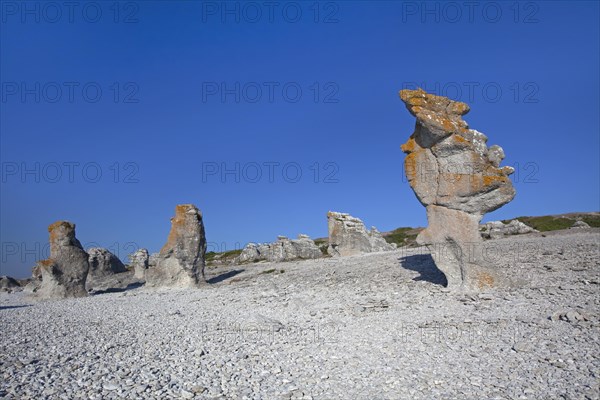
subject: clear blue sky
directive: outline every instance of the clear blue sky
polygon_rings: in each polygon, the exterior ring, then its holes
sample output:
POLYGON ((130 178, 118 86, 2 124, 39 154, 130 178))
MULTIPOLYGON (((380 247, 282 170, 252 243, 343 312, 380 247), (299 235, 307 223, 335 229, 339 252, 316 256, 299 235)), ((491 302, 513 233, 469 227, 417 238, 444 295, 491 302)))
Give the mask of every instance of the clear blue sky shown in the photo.
POLYGON ((62 218, 76 223, 79 241, 110 248, 124 260, 131 247, 145 247, 156 253, 165 242, 176 203, 194 203, 203 211, 209 250, 230 250, 251 241, 272 241, 279 235, 327 236, 326 211, 348 212, 383 231, 402 226, 425 226, 426 214, 404 178, 402 145, 413 131, 414 122, 396 93, 415 83, 471 104, 467 122, 506 150, 505 165, 514 165, 520 174, 514 177, 517 195, 512 203, 487 216, 485 220, 599 209, 599 2, 482 2, 473 10, 460 2, 448 3, 396 2, 281 2, 271 10, 264 2, 228 3, 191 1, 85 2, 70 10, 61 3, 2 1, 0 67, 2 91, 0 122, 2 174, 1 205, 2 274, 27 277, 36 259, 47 255, 47 225, 62 218), (221 177, 222 167, 235 171, 221 177))

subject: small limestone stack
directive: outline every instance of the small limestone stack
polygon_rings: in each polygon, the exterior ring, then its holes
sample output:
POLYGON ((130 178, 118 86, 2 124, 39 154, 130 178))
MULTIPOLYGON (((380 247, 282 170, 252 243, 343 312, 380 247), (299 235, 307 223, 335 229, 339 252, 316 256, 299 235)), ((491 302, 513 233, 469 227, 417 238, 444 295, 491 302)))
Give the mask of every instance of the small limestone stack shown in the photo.
POLYGON ((89 260, 88 258, 89 266, 89 271, 86 283, 88 289, 94 286, 95 281, 114 274, 126 272, 127 270, 125 266, 118 257, 105 248, 88 248, 89 260))
POLYGON ((75 224, 67 221, 58 221, 49 226, 48 230, 50 235, 50 258, 38 262, 36 270, 41 274, 41 281, 38 288, 35 292, 36 297, 47 299, 54 298, 83 297, 88 295, 85 286, 89 268, 88 256, 75 236, 75 224))
POLYGON ((388 243, 374 226, 369 232, 361 220, 346 213, 333 212, 329 211, 327 215, 329 240, 328 254, 335 256, 345 256, 364 253, 394 250, 396 246, 388 243))
POLYGON ((18 291, 22 290, 21 284, 15 279, 9 276, 0 276, 0 291, 9 292, 18 291))
POLYGON ((240 264, 251 262, 265 261, 274 262, 280 262, 301 259, 312 259, 319 258, 323 255, 320 250, 313 240, 308 235, 300 234, 297 239, 290 239, 284 236, 278 236, 278 241, 271 243, 263 243, 259 244, 253 243, 248 243, 234 262, 240 264))
POLYGON ((501 221, 491 221, 484 224, 480 226, 481 236, 486 239, 498 239, 507 236, 525 234, 529 233, 538 232, 538 231, 516 219, 515 219, 506 224, 501 221))
POLYGON ((514 198, 515 191, 508 176, 514 172, 513 168, 499 165, 504 156, 502 148, 498 146, 486 147, 487 136, 470 128, 461 117, 469 112, 469 105, 440 96, 432 95, 419 90, 400 90, 400 97, 409 111, 417 119, 414 133, 401 148, 407 155, 405 161, 405 171, 410 184, 419 200, 427 209, 428 227, 418 235, 417 243, 429 246, 436 265, 446 276, 449 288, 478 289, 499 284, 502 279, 501 274, 484 259, 479 223, 484 214, 497 209, 514 198))
POLYGON ((205 280, 204 273, 206 245, 205 232, 201 213, 196 206, 190 204, 176 205, 175 217, 171 219, 172 226, 167 242, 160 251, 156 266, 146 270, 146 285, 151 286, 197 287, 205 280))
POLYGON ((149 266, 149 254, 147 249, 140 249, 133 253, 129 255, 130 264, 133 268, 134 272, 134 277, 138 279, 145 279, 145 273, 149 266))

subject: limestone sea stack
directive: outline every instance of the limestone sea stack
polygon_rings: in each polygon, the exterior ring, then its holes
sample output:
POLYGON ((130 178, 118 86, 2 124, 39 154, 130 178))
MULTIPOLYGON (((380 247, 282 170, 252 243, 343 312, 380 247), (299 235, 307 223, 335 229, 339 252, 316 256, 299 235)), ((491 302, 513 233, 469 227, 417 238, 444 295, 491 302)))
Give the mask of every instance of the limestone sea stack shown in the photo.
POLYGON ((151 286, 192 287, 198 287, 205 279, 204 273, 206 245, 205 232, 201 213, 196 206, 190 204, 176 205, 175 217, 171 219, 172 226, 166 243, 160 251, 155 267, 146 270, 146 285, 151 286))
POLYGON ((36 297, 46 299, 76 297, 83 297, 88 295, 85 285, 89 269, 88 256, 75 236, 75 224, 67 221, 58 221, 48 226, 50 246, 50 258, 38 262, 36 269, 41 276, 41 281, 39 287, 34 293, 36 297))
POLYGON ((419 234, 416 242, 429 247, 436 265, 446 276, 449 288, 455 289, 478 290, 488 286, 498 285, 504 278, 485 256, 479 231, 479 222, 484 214, 497 209, 514 198, 515 190, 508 176, 515 171, 512 167, 498 165, 504 157, 504 152, 500 146, 487 147, 487 137, 482 133, 470 128, 462 118, 470 110, 467 104, 418 90, 400 90, 400 97, 411 114, 417 118, 415 129, 406 143, 402 145, 402 151, 407 154, 405 161, 405 170, 408 180, 418 199, 427 209, 428 227, 419 234))
POLYGON ((149 266, 149 255, 148 250, 144 248, 139 250, 129 255, 130 264, 134 270, 134 274, 135 278, 140 279, 145 279, 145 273, 149 266))
POLYGON ((332 256, 347 256, 356 254, 394 250, 396 246, 387 242, 376 228, 372 226, 371 230, 367 230, 362 220, 345 213, 328 211, 327 215, 328 221, 328 237, 329 241, 328 254, 332 256))

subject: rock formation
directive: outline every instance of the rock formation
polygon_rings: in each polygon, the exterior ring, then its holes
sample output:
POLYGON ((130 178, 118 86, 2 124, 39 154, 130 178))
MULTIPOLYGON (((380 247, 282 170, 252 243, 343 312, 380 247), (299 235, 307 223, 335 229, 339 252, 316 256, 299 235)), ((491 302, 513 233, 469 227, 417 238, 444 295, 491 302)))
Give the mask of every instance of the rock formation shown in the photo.
POLYGON ((572 226, 571 228, 590 228, 590 225, 585 222, 581 220, 577 220, 572 226))
POLYGON ((496 239, 501 238, 506 236, 536 232, 539 232, 531 227, 523 223, 517 219, 515 219, 506 224, 501 221, 491 221, 484 224, 480 225, 480 231, 483 238, 488 239, 496 239))
POLYGON ((427 93, 420 90, 400 90, 400 97, 411 114, 417 118, 415 131, 401 149, 406 153, 405 170, 408 180, 418 199, 427 209, 428 227, 419 234, 416 242, 430 247, 436 265, 446 276, 449 288, 479 289, 498 284, 502 276, 491 266, 485 265, 482 254, 482 240, 479 230, 479 222, 484 214, 497 209, 514 198, 515 191, 508 176, 514 172, 514 168, 498 166, 505 154, 499 146, 486 147, 487 136, 470 128, 461 117, 470 111, 467 104, 427 93))
POLYGON ((329 211, 327 215, 328 221, 328 231, 329 241, 328 254, 335 256, 344 256, 362 253, 385 251, 394 250, 396 246, 387 242, 376 228, 372 227, 370 231, 366 229, 364 224, 360 219, 345 213, 333 212, 329 211))
POLYGON ((15 279, 9 276, 0 276, 0 291, 8 292, 19 291, 23 289, 20 283, 15 279))
POLYGON ((156 266, 158 262, 159 254, 160 253, 153 253, 149 255, 148 264, 148 268, 152 268, 156 266))
POLYGON ((79 297, 87 296, 85 285, 89 267, 88 256, 75 236, 75 224, 67 221, 58 221, 49 226, 48 230, 50 235, 50 258, 38 262, 36 269, 41 276, 41 282, 35 291, 35 295, 40 298, 56 298, 79 297))
POLYGON ((129 255, 130 264, 134 271, 135 278, 141 279, 145 279, 145 273, 149 266, 149 254, 147 249, 140 249, 133 253, 129 255))
POLYGON ((299 259, 312 259, 321 257, 322 253, 313 240, 307 235, 300 234, 297 239, 291 240, 284 236, 279 236, 277 241, 272 243, 264 243, 260 244, 250 243, 246 245, 238 257, 236 258, 235 263, 242 263, 264 261, 276 262, 289 261, 299 259))
POLYGON ((92 285, 94 280, 118 273, 126 272, 127 270, 125 266, 118 257, 105 248, 89 248, 87 252, 89 256, 88 260, 89 264, 89 271, 86 283, 88 288, 92 285))
POLYGON ((148 269, 146 273, 146 285, 153 286, 196 287, 205 280, 204 272, 206 245, 205 232, 201 213, 196 206, 190 204, 176 205, 175 217, 171 219, 172 226, 167 242, 160 251, 156 266, 148 269))

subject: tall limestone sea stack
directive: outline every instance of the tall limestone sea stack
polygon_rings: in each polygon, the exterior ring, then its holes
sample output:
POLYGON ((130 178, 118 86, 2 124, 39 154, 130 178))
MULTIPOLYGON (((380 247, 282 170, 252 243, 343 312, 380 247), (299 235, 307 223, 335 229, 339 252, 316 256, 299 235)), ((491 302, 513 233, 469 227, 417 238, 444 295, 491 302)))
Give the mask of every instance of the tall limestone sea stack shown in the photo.
POLYGON ((204 271, 205 263, 205 254, 207 246, 204 227, 201 213, 196 206, 190 204, 176 205, 175 217, 171 219, 172 226, 167 242, 160 251, 157 261, 157 265, 146 270, 146 285, 151 286, 196 287, 205 281, 204 271))
POLYGON ((414 133, 402 147, 402 151, 407 154, 405 161, 405 170, 408 180, 418 199, 427 209, 428 227, 419 234, 416 242, 429 247, 436 265, 446 276, 450 289, 478 290, 499 284, 506 279, 491 263, 491 257, 486 257, 479 229, 479 223, 484 214, 497 209, 514 198, 515 191, 508 176, 515 171, 512 167, 498 165, 505 156, 500 146, 486 147, 487 136, 470 128, 462 118, 470 110, 467 104, 418 90, 400 90, 400 97, 411 114, 417 119, 414 133))
POLYGON ((36 297, 44 299, 76 297, 83 297, 88 295, 85 285, 89 269, 88 256, 75 236, 75 224, 67 221, 59 221, 49 225, 50 258, 38 262, 36 269, 41 275, 41 282, 39 287, 35 292, 36 297))

